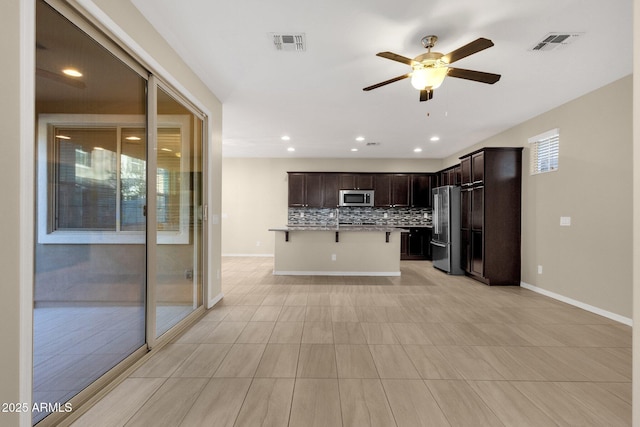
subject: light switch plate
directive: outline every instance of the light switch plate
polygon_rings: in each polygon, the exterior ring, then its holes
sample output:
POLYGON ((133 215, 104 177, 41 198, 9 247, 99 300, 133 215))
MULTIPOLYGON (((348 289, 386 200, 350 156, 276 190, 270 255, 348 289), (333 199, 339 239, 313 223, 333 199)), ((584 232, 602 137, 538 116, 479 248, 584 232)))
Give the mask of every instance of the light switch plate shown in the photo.
POLYGON ((571 217, 560 216, 560 226, 570 226, 571 224, 571 217))

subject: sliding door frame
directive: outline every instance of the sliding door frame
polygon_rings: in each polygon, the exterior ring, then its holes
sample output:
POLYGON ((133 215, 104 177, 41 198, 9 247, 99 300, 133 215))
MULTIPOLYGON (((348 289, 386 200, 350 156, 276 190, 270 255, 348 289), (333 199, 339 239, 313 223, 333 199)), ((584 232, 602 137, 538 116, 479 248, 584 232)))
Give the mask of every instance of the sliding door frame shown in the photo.
POLYGON ((156 324, 157 264, 157 152, 157 91, 158 83, 155 75, 150 74, 147 89, 147 169, 146 167, 147 181, 146 230, 146 278, 147 282, 146 299, 146 344, 150 351, 156 344, 156 324))

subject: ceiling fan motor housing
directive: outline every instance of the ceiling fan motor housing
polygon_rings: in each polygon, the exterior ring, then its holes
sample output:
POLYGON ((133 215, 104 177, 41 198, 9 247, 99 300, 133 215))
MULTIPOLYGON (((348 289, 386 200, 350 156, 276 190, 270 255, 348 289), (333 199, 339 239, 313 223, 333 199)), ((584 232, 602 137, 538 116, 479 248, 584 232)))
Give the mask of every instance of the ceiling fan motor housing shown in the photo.
POLYGON ((434 47, 436 42, 437 42, 438 38, 436 35, 427 35, 420 40, 422 44, 425 48, 430 49, 434 47))

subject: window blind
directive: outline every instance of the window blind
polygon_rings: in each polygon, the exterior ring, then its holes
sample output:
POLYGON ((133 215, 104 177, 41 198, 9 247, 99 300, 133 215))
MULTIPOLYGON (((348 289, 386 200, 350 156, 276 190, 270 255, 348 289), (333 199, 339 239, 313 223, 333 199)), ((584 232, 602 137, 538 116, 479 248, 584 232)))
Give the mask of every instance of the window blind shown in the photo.
POLYGON ((559 129, 554 129, 531 138, 528 141, 532 144, 531 148, 530 175, 558 170, 559 146, 559 129))

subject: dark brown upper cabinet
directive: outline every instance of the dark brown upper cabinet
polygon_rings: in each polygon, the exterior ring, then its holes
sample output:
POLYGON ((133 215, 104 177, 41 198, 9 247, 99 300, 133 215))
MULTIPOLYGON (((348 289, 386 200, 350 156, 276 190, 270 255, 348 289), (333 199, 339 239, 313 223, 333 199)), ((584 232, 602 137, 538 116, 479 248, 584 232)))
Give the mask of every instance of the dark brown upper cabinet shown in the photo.
POLYGON ((341 189, 340 184, 340 175, 333 173, 326 173, 323 177, 323 207, 328 208, 334 208, 338 207, 339 203, 339 190, 341 189))
POLYGON ((391 187, 392 207, 410 207, 411 179, 411 175, 407 174, 392 174, 391 177, 391 187))
POLYGON ((475 185, 482 184, 484 180, 484 152, 480 152, 472 155, 471 160, 472 184, 475 185))
POLYGON ((323 183, 323 173, 302 173, 294 172, 288 174, 288 185, 289 189, 288 204, 291 207, 323 207, 324 192, 323 183))
POLYGON ((439 182, 437 186, 457 185, 459 186, 461 182, 460 171, 460 165, 456 165, 440 171, 439 176, 439 182))
POLYGON ((374 187, 375 192, 374 197, 374 206, 379 207, 391 207, 392 203, 391 186, 391 179, 390 175, 386 174, 380 174, 375 176, 374 183, 374 187))
POLYGON ((460 171, 461 176, 461 180, 460 185, 463 186, 467 186, 472 184, 471 167, 471 156, 461 158, 460 171))
POLYGON ((412 187, 411 192, 411 207, 432 207, 432 196, 431 191, 436 185, 437 180, 435 174, 412 174, 411 179, 411 183, 412 187))
POLYGON ((364 173, 340 173, 340 189, 358 189, 369 190, 374 189, 374 174, 364 173))
POLYGON ((453 168, 453 182, 451 185, 461 186, 461 165, 458 165, 453 168))
POLYGON ((411 174, 376 174, 374 181, 374 191, 375 189, 374 202, 375 206, 380 207, 406 207, 410 206, 411 174))

